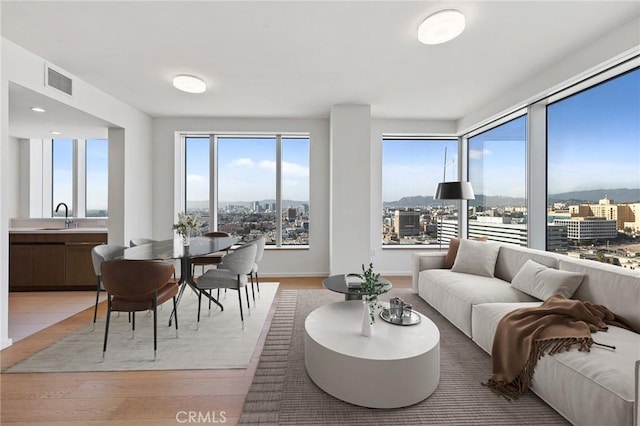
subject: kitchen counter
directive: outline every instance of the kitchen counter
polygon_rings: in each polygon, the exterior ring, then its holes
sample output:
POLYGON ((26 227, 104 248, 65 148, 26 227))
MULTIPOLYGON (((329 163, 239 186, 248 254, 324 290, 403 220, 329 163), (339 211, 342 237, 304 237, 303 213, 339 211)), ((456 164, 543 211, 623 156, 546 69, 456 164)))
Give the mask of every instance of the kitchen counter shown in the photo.
POLYGON ((69 233, 108 233, 108 229, 105 227, 80 227, 64 228, 44 227, 40 228, 34 227, 13 227, 9 229, 9 234, 24 233, 30 234, 69 233))
POLYGON ((9 231, 9 285, 10 291, 87 290, 96 288, 96 277, 93 267, 91 251, 97 245, 107 243, 108 232, 106 227, 81 227, 77 228, 39 227, 12 227, 9 231))

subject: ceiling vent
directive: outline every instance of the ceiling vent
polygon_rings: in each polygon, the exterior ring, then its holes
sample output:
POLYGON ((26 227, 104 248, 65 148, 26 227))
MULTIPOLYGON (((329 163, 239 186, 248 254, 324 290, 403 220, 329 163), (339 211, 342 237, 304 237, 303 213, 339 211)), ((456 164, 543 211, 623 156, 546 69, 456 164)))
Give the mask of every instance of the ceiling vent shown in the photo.
POLYGON ((50 66, 46 64, 45 73, 45 84, 46 86, 57 90, 71 96, 73 95, 73 80, 69 77, 54 69, 50 66))

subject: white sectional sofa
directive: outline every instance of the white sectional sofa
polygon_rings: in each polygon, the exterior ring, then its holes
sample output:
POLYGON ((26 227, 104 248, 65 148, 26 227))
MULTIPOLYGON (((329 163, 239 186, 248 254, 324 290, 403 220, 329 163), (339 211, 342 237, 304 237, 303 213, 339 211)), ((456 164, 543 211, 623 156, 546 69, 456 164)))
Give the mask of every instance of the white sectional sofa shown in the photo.
MULTIPOLYGON (((510 283, 529 259, 554 270, 551 274, 565 274, 557 271, 568 271, 585 275, 571 298, 603 305, 616 314, 625 317, 636 329, 640 331, 640 271, 632 271, 610 265, 512 245, 487 242, 482 244, 497 246, 497 257, 492 271, 494 276, 481 276, 444 268, 446 252, 415 253, 413 259, 413 290, 488 353, 491 353, 495 330, 500 319, 514 309, 541 305, 542 301, 515 288, 510 283)), ((596 342, 616 346, 613 350, 594 345, 589 352, 581 352, 576 349, 541 358, 536 366, 531 387, 533 391, 574 425, 640 425, 638 418, 638 365, 640 358, 640 335, 618 327, 610 326, 608 331, 595 333, 593 337, 596 342)), ((475 261, 476 254, 467 250, 460 250, 455 260, 456 265, 475 261)), ((497 397, 487 389, 487 398, 497 397)), ((487 370, 487 378, 492 374, 487 370)))

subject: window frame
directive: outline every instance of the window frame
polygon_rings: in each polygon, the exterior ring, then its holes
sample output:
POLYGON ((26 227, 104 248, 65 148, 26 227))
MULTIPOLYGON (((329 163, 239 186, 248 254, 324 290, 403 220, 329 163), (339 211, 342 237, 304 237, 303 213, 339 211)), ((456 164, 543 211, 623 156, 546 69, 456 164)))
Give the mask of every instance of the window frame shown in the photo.
MULTIPOLYGON (((42 140, 43 154, 43 192, 42 196, 43 202, 43 217, 47 217, 54 218, 55 206, 60 202, 67 202, 64 200, 53 200, 54 170, 54 157, 53 153, 54 145, 56 139, 65 140, 71 140, 72 144, 72 191, 71 210, 74 218, 108 219, 108 216, 93 216, 87 217, 86 213, 87 209, 86 202, 87 180, 87 175, 86 146, 87 140, 106 140, 108 144, 108 139, 98 138, 50 138, 42 140)), ((109 211, 108 200, 107 196, 107 211, 109 211)), ((107 166, 107 173, 110 171, 107 166)))
MULTIPOLYGON (((179 176, 176 181, 180 189, 174 205, 179 206, 177 211, 186 211, 186 184, 186 139, 209 137, 209 231, 218 231, 218 225, 218 140, 222 138, 264 138, 275 139, 276 185, 275 191, 276 217, 275 229, 276 235, 276 243, 265 248, 270 249, 308 249, 311 245, 311 241, 307 244, 282 244, 282 237, 282 140, 289 138, 307 139, 309 146, 309 155, 308 164, 311 165, 311 145, 312 141, 310 132, 202 132, 176 132, 176 136, 179 140, 177 157, 180 163, 179 176)), ((311 218, 311 199, 306 201, 309 207, 309 215, 311 218)), ((308 184, 310 191, 311 181, 309 176, 308 184)))

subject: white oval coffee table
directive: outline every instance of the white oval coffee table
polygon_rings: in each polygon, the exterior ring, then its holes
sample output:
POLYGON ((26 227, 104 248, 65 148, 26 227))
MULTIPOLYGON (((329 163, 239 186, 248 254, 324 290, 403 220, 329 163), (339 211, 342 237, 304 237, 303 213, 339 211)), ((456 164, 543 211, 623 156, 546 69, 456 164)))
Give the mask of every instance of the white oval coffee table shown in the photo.
POLYGON ((421 322, 415 325, 403 326, 390 324, 377 317, 374 327, 374 335, 368 338, 361 335, 362 301, 342 301, 321 306, 309 314, 305 321, 305 364, 308 375, 318 387, 334 397, 356 405, 373 408, 397 408, 412 405, 425 399, 434 392, 439 382, 439 330, 429 318, 421 314, 421 322))

